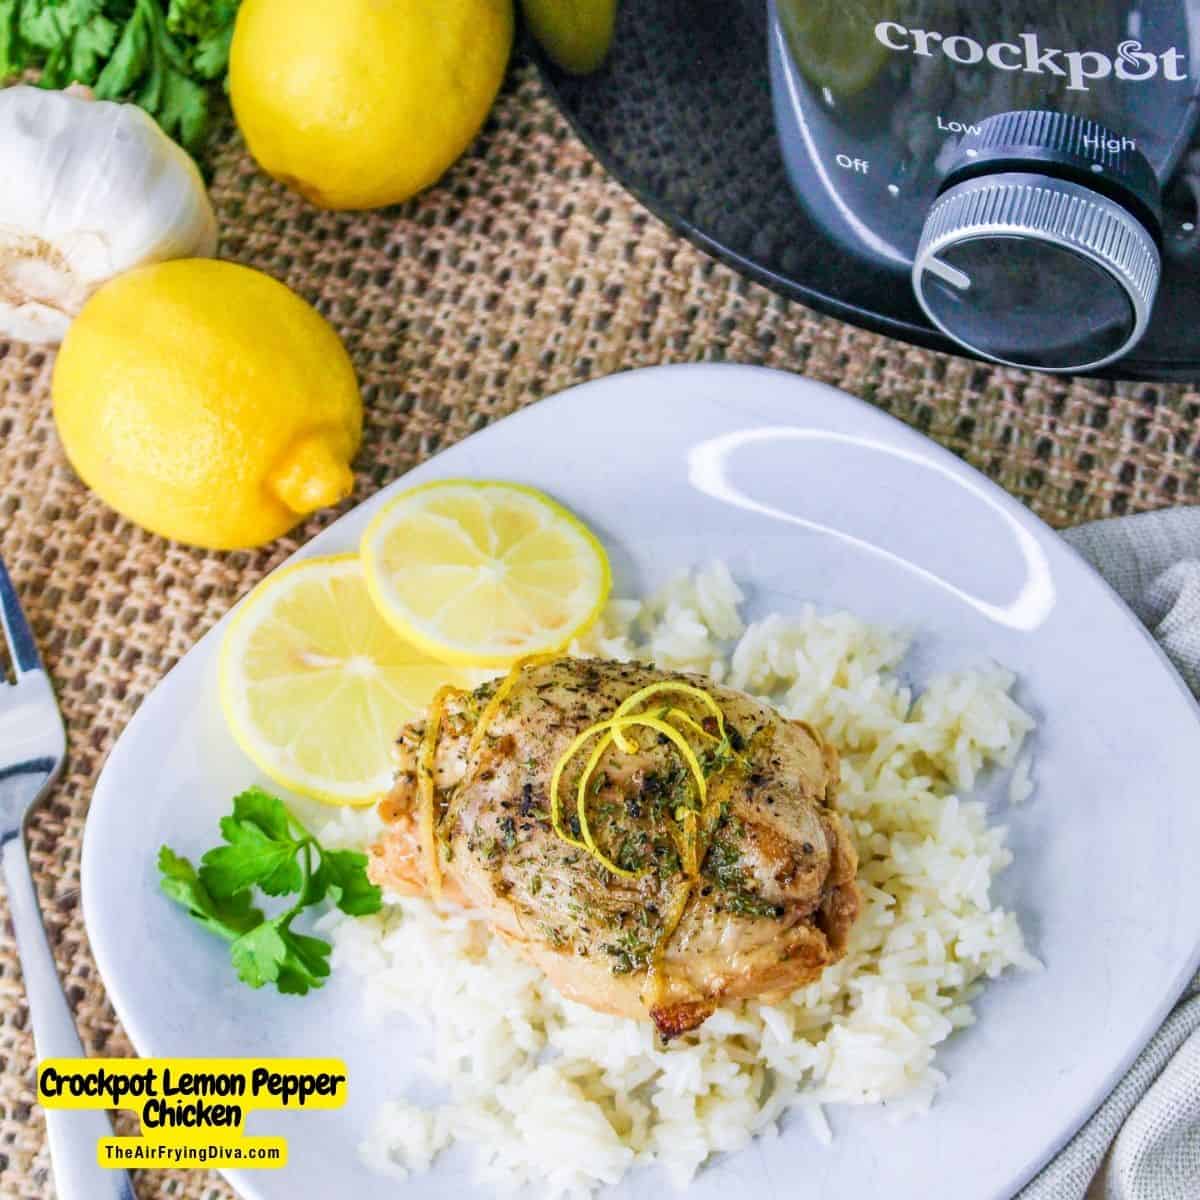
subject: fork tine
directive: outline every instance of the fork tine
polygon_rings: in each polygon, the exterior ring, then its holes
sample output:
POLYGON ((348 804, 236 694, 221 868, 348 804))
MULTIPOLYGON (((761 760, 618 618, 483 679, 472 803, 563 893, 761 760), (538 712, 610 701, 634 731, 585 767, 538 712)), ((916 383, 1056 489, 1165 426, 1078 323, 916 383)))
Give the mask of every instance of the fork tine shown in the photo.
POLYGON ((2 559, 0 559, 0 623, 2 623, 17 677, 24 673, 43 669, 32 631, 21 607, 14 587, 2 559))

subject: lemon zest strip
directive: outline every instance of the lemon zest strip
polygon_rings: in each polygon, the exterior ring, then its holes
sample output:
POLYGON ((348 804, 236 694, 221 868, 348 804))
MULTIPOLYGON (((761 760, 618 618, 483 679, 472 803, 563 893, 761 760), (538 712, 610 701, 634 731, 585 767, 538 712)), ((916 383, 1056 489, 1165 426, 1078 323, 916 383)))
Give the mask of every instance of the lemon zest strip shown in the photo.
POLYGON ((648 1009, 654 1008, 663 997, 664 990, 661 969, 668 945, 678 928, 691 898, 695 881, 689 878, 684 880, 673 896, 671 905, 653 949, 643 992, 643 1001, 648 1009))
POLYGON ((667 944, 676 931, 681 921, 691 896, 694 880, 688 878, 677 892, 670 910, 664 923, 663 930, 656 944, 654 956, 658 962, 665 952, 667 944))
POLYGON ((462 691, 451 684, 438 689, 431 703, 418 754, 419 807, 419 829, 426 874, 431 896, 435 901, 441 898, 442 882, 436 832, 436 808, 435 759, 438 739, 446 701, 451 694, 461 695, 462 691))
POLYGON ((699 735, 710 741, 720 742, 720 736, 713 734, 706 730, 686 712, 677 708, 671 708, 664 714, 664 719, 677 721, 699 735))
POLYGON ((591 777, 603 754, 614 741, 613 731, 609 730, 600 740, 591 755, 580 779, 577 795, 577 810, 581 834, 585 847, 591 855, 611 872, 624 878, 637 878, 639 873, 619 866, 600 850, 591 832, 587 817, 587 790, 591 777))
POLYGON ((697 841, 697 815, 694 811, 688 810, 683 814, 684 846, 684 858, 683 865, 685 875, 690 879, 696 878, 699 873, 698 846, 697 841))
POLYGON ((590 738, 604 732, 607 723, 601 723, 587 728, 575 738, 557 762, 551 778, 550 791, 550 810, 552 827, 555 833, 562 841, 588 851, 587 843, 570 835, 563 826, 559 788, 562 775, 567 765, 590 738))
MULTIPOLYGON (((665 692, 689 695, 702 702, 717 719, 721 738, 725 738, 724 716, 723 711, 710 694, 700 687, 677 681, 665 681, 647 685, 632 694, 615 710, 614 717, 624 716, 645 699, 665 692)), ((632 751, 626 739, 618 735, 615 740, 622 751, 627 754, 632 751)))
POLYGON ((467 758, 471 757, 479 747, 487 730, 515 685, 520 675, 525 668, 544 664, 555 661, 563 656, 560 650, 529 655, 517 659, 499 685, 478 719, 467 748, 467 758))
MULTIPOLYGON (((601 852, 595 842, 587 823, 586 807, 587 789, 591 776, 610 742, 620 745, 621 730, 637 726, 650 728, 668 738, 680 753, 696 782, 699 804, 702 812, 706 804, 707 790, 704 774, 693 750, 679 730, 662 719, 648 714, 627 713, 590 726, 578 735, 559 759, 552 774, 550 793, 552 827, 561 840, 585 850, 610 870, 624 877, 635 878, 640 874, 618 867, 601 852), (560 790, 561 779, 567 765, 591 738, 606 734, 592 754, 581 776, 577 793, 577 814, 580 825, 581 838, 577 839, 569 835, 563 826, 560 790)), ((692 866, 689 875, 698 873, 695 842, 695 813, 688 809, 683 823, 685 829, 684 852, 692 866), (689 840, 687 817, 691 817, 691 836, 689 840)), ((636 743, 623 739, 629 753, 637 749, 636 743)))

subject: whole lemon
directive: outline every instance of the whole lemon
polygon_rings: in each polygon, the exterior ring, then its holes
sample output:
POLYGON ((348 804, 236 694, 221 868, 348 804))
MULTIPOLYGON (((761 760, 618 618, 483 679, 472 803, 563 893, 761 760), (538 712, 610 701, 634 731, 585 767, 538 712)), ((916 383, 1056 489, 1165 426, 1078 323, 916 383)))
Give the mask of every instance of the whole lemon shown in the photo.
POLYGON ((537 41, 556 64, 569 73, 580 75, 591 73, 601 66, 613 41, 618 0, 522 0, 522 9, 526 22, 537 41))
POLYGON ((322 207, 336 209, 372 208, 403 201, 434 183, 468 146, 484 121, 502 80, 512 41, 514 18, 511 0, 244 0, 237 18, 230 56, 230 93, 235 115, 253 156, 265 170, 322 207))
POLYGON ((116 278, 98 290, 72 324, 60 349, 53 377, 54 415, 67 455, 81 478, 117 511, 151 531, 176 540, 220 550, 255 546, 283 534, 308 513, 346 497, 354 484, 349 464, 361 441, 362 405, 353 367, 335 331, 312 307, 270 276, 233 263, 188 258, 149 266, 116 278))

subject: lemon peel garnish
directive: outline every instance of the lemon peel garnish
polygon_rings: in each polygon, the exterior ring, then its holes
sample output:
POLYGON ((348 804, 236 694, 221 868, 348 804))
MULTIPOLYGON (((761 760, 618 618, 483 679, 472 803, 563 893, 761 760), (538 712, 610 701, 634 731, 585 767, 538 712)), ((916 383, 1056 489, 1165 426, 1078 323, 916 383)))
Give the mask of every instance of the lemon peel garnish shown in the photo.
POLYGON ((684 874, 690 881, 698 877, 702 858, 700 822, 707 833, 711 823, 708 786, 703 767, 683 733, 669 722, 673 718, 711 741, 727 746, 730 741, 722 709, 707 691, 694 685, 669 680, 645 686, 626 698, 609 719, 591 725, 576 736, 556 763, 550 785, 551 824, 557 836, 566 843, 584 850, 609 871, 623 878, 638 878, 648 870, 633 871, 616 865, 597 845, 588 821, 587 803, 590 781, 605 752, 614 744, 625 755, 637 751, 637 743, 624 735, 624 730, 637 727, 650 728, 668 740, 680 754, 695 782, 697 806, 680 805, 674 816, 682 830, 677 842, 684 874), (630 711, 643 702, 663 693, 685 694, 701 701, 715 716, 720 734, 712 735, 683 710, 672 707, 657 715, 630 711), (581 836, 573 837, 563 825, 561 783, 565 770, 582 748, 594 737, 601 738, 590 755, 578 782, 575 809, 581 836))
MULTIPOLYGON (((663 681, 648 685, 631 694, 615 711, 614 716, 622 716, 631 711, 644 700, 660 694, 672 693, 689 695, 704 704, 718 721, 721 736, 725 738, 724 715, 720 707, 708 692, 698 686, 676 681, 663 681)), ((617 737, 617 742, 624 753, 631 752, 624 739, 617 737)))
POLYGON ((543 652, 522 657, 515 662, 500 683, 479 717, 467 748, 468 759, 475 753, 482 741, 488 728, 515 685, 521 673, 527 668, 550 663, 562 657, 562 650, 550 652, 543 652))
POLYGON ((451 685, 445 685, 436 692, 430 707, 418 754, 419 811, 419 830, 426 875, 431 896, 436 902, 441 896, 441 874, 437 840, 435 765, 438 738, 447 700, 453 695, 463 696, 462 690, 451 685))

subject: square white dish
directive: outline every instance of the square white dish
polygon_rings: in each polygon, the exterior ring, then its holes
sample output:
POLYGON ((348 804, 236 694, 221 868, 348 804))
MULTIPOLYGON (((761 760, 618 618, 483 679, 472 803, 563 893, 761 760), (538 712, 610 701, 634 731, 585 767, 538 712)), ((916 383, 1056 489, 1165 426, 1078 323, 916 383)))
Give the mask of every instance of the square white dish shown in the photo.
MULTIPOLYGON (((1108 588, 1054 533, 986 479, 902 424, 835 390, 788 374, 734 366, 693 366, 631 372, 590 383, 531 407, 437 456, 396 483, 401 489, 442 477, 507 478, 546 490, 591 525, 611 553, 617 595, 643 594, 681 567, 723 558, 750 594, 749 615, 794 609, 806 601, 917 631, 912 673, 997 660, 1019 673, 1018 699, 1038 717, 1035 800, 1005 816, 1016 860, 1002 878, 1002 900, 1016 910, 1045 971, 1000 980, 980 1000, 978 1024, 950 1038, 937 1059, 951 1078, 927 1117, 892 1125, 881 1111, 832 1110, 836 1143, 820 1148, 800 1121, 703 1171, 687 1194, 699 1197, 888 1197, 892 1200, 1001 1200, 1012 1195, 1095 1108, 1159 1023, 1200 960, 1200 786, 1200 710, 1148 634, 1108 588)), ((403 1185, 371 1173, 358 1162, 357 1145, 377 1105, 407 1091, 423 1035, 414 1028, 366 1029, 351 979, 339 978, 305 999, 251 991, 235 980, 224 948, 160 896, 154 857, 164 841, 191 857, 211 845, 230 796, 261 777, 227 734, 216 697, 216 658, 223 621, 198 643, 143 704, 109 757, 93 800, 83 850, 83 902, 91 944, 118 1014, 141 1055, 337 1056, 350 1067, 350 1100, 336 1113, 255 1114, 249 1129, 290 1137, 288 1169, 229 1174, 242 1195, 265 1199, 473 1196, 468 1159, 453 1153, 403 1185)), ((351 551, 387 488, 308 544, 301 556, 351 551)), ((666 1181, 654 1172, 636 1172, 620 1195, 661 1195, 666 1181)))

